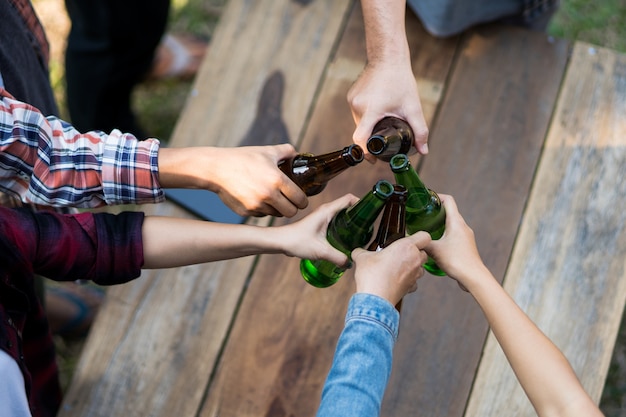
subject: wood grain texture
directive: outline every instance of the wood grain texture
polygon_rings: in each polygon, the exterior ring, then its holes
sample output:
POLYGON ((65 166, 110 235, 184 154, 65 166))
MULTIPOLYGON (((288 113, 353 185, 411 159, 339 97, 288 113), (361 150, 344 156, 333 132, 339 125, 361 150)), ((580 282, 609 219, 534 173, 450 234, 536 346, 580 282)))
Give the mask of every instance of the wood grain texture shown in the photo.
MULTIPOLYGON (((504 285, 547 334, 563 349, 595 399, 600 395, 624 304, 624 166, 626 63, 623 55, 577 43, 544 150, 541 154, 568 58, 568 43, 548 40, 541 34, 497 26, 470 32, 459 39, 437 40, 427 35, 413 16, 408 17, 407 30, 425 114, 431 127, 430 154, 419 160, 422 180, 435 191, 454 195, 465 218, 475 231, 483 259, 498 278, 508 271, 504 285)), ((314 414, 344 318, 347 302, 354 289, 351 271, 329 290, 313 289, 300 278, 297 259, 268 255, 199 266, 144 273, 142 279, 112 289, 94 326, 60 416, 298 416, 314 414)), ((205 145, 228 146, 289 140, 302 150, 320 154, 350 144, 354 126, 345 95, 365 63, 362 17, 355 1, 313 1, 229 0, 211 47, 171 141, 172 146, 205 145), (335 38, 344 33, 334 57, 335 38)), ((382 416, 528 415, 529 406, 494 342, 490 338, 481 361, 488 326, 474 301, 449 279, 425 277, 417 293, 405 298, 392 376, 383 405, 382 416)), ((338 177, 298 217, 347 192, 364 195, 379 178, 392 178, 386 165, 363 163, 338 177)), ((146 208, 152 214, 189 216, 171 203, 146 208)), ((265 226, 268 220, 251 220, 265 226)))
MULTIPOLYGON (((503 286, 527 313, 564 353, 573 366, 585 388, 596 401, 600 400, 626 298, 626 154, 626 56, 582 43, 576 43, 537 173, 517 242, 503 286)), ((495 339, 489 336, 466 416, 530 416, 535 414, 530 403, 523 393, 495 339)))
POLYGON ((220 21, 173 135, 172 146, 210 145, 221 146, 236 146, 242 143, 252 144, 248 133, 253 125, 259 126, 259 115, 263 115, 265 138, 257 131, 259 144, 289 141, 296 145, 301 137, 303 127, 329 58, 345 22, 347 10, 354 0, 315 0, 311 1, 269 0, 229 0, 220 21))
MULTIPOLYGON (((567 59, 568 47, 564 41, 550 42, 544 35, 509 27, 490 26, 465 34, 441 109, 431 130, 430 153, 424 159, 420 175, 426 185, 436 191, 454 196, 461 212, 474 230, 483 259, 500 280, 505 272, 554 106, 567 59)), ((417 413, 421 416, 462 416, 464 411, 487 333, 487 324, 474 299, 449 278, 427 277, 421 280, 416 294, 404 298, 399 338, 394 354, 394 367, 382 411, 382 416, 405 416, 417 413)))
MULTIPOLYGON (((196 414, 203 399, 255 259, 249 258, 169 270, 145 272, 139 280, 112 289, 93 327, 59 416, 188 416, 196 414)), ((343 31, 347 12, 354 0, 277 1, 271 0, 229 0, 171 140, 171 146, 237 146, 245 139, 247 145, 289 141, 296 144, 300 137, 337 39, 343 31), (253 125, 258 136, 248 134, 253 125)), ((168 202, 142 208, 149 214, 189 217, 187 213, 168 202)), ((251 219, 249 223, 267 225, 270 219, 251 219)))
MULTIPOLYGON (((299 259, 264 254, 259 260, 234 325, 201 416, 265 416, 269 417, 314 415, 319 403, 322 387, 329 369, 337 340, 343 325, 348 300, 354 289, 352 272, 348 271, 333 287, 325 289, 313 288, 302 279, 299 270, 299 259)), ((351 144, 354 125, 346 99, 346 93, 364 66, 365 60, 363 22, 358 4, 351 15, 336 55, 329 66, 327 74, 300 149, 316 153, 327 152, 351 144)), ((456 40, 436 40, 426 34, 415 17, 410 16, 407 27, 413 52, 413 68, 421 68, 421 74, 416 72, 421 85, 430 84, 435 91, 443 91, 443 86, 455 52, 456 40)), ((379 163, 373 165, 363 162, 330 182, 324 192, 310 199, 310 207, 298 215, 297 219, 321 204, 350 192, 358 196, 365 194, 380 177, 392 178, 387 164, 379 163)), ((431 109, 436 108, 438 95, 431 95, 431 109)), ((432 121, 433 110, 427 113, 428 122, 432 121)))
MULTIPOLYGON (((253 256, 236 260, 179 268, 143 272, 140 278, 127 284, 111 287, 90 333, 59 416, 152 416, 194 415, 197 411, 228 330, 242 290, 254 261, 253 256)), ((165 214, 180 217, 189 217, 185 212, 173 205, 165 203, 152 208, 153 214, 165 214)))

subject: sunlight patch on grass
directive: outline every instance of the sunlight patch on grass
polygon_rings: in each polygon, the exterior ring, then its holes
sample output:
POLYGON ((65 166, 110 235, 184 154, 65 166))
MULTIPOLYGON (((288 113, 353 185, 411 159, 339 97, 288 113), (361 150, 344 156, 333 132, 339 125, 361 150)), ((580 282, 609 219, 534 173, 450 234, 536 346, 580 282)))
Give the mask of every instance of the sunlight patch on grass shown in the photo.
POLYGON ((621 51, 626 53, 626 0, 607 0, 599 1, 577 0, 562 0, 559 10, 555 15, 548 29, 549 33, 557 37, 574 40, 579 40, 621 51))

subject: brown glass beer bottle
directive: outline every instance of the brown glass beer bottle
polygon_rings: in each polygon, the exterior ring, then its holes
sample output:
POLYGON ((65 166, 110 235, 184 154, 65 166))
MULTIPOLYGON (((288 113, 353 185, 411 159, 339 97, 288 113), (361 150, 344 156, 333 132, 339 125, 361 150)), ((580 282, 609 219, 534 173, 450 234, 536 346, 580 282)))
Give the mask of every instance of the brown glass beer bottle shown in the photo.
POLYGON ((395 154, 408 154, 414 141, 414 136, 409 124, 405 121, 395 117, 389 116, 380 120, 374 127, 372 134, 368 140, 366 145, 369 152, 380 160, 388 162, 395 154))
POLYGON ((363 161, 364 155, 362 148, 355 143, 340 150, 320 155, 315 155, 308 153, 302 153, 289 160, 284 160, 279 163, 279 168, 284 173, 305 192, 306 196, 312 196, 320 193, 326 186, 328 181, 332 179, 348 168, 354 166, 363 161))
MULTIPOLYGON (((403 185, 395 184, 393 193, 386 202, 380 222, 376 237, 367 249, 371 251, 379 251, 388 246, 395 241, 406 236, 406 210, 407 190, 403 185)), ((401 311, 402 299, 395 306, 399 313, 401 311)))

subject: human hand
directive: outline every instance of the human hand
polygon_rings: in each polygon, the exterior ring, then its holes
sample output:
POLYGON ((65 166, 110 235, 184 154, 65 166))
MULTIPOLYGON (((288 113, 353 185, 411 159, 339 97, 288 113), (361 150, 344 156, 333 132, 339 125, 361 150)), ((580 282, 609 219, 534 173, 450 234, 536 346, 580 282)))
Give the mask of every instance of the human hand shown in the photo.
POLYGON ((386 116, 394 116, 406 120, 412 128, 415 140, 414 148, 422 154, 428 154, 428 128, 425 121, 415 78, 411 70, 410 62, 405 63, 385 62, 378 62, 374 64, 369 63, 348 92, 348 99, 354 120, 357 125, 353 135, 354 142, 360 145, 366 153, 365 158, 371 162, 375 162, 376 158, 367 152, 366 143, 371 134, 376 123, 386 116))
POLYGON ((259 216, 270 215, 291 217, 308 205, 308 200, 304 192, 278 168, 278 163, 297 154, 295 148, 289 144, 270 146, 252 146, 225 148, 217 147, 163 148, 159 151, 159 171, 161 184, 165 188, 200 188, 215 192, 223 202, 239 215, 246 216, 259 216))
POLYGON ((288 256, 292 256, 310 260, 324 259, 340 266, 345 265, 348 261, 348 257, 329 243, 326 237, 327 229, 328 225, 336 214, 341 210, 354 204, 360 199, 352 194, 347 195, 328 203, 322 205, 314 211, 299 221, 283 226, 276 227, 280 229, 280 238, 284 253, 288 256))
POLYGON ((467 224, 459 212, 454 198, 449 195, 439 194, 446 212, 445 232, 440 239, 431 241, 426 250, 430 256, 434 259, 439 267, 451 278, 457 280, 463 290, 468 290, 472 277, 483 276, 479 273, 486 269, 478 251, 473 230, 467 224))
POLYGON ((424 249, 431 240, 430 235, 425 232, 419 232, 395 241, 390 245, 377 252, 364 250, 359 247, 352 252, 352 259, 356 267, 355 271, 356 291, 380 296, 395 305, 407 294, 417 289, 417 280, 424 275, 423 265, 428 258, 424 249))

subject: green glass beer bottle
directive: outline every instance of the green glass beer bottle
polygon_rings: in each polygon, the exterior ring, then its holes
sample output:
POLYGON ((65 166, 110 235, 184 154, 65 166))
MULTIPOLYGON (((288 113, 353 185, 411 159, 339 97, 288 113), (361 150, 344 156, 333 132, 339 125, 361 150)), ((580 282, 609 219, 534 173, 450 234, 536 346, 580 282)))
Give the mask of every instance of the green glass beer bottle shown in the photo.
MULTIPOLYGON (((412 166, 407 155, 403 154, 399 154, 392 157, 390 161, 390 165, 397 183, 406 187, 408 194, 406 205, 406 226, 408 234, 413 234, 419 231, 425 231, 430 233, 432 239, 439 239, 443 234, 445 230, 445 210, 437 194, 425 186, 412 166)), ((430 257, 423 267, 433 275, 444 276, 445 274, 430 257)))
POLYGON ((414 138, 413 132, 409 124, 405 121, 395 117, 389 116, 380 120, 374 127, 372 134, 366 144, 368 151, 379 159, 388 162, 395 154, 407 154, 413 144, 414 138))
POLYGON ((279 163, 279 168, 284 173, 305 192, 306 196, 312 196, 320 193, 326 186, 329 180, 335 177, 348 168, 354 166, 363 161, 364 157, 364 153, 361 147, 355 144, 353 144, 340 150, 320 155, 315 155, 308 153, 302 153, 289 160, 284 160, 279 163))
POLYGON ((370 251, 379 251, 390 244, 406 235, 406 203, 408 192, 404 186, 396 184, 392 193, 385 205, 377 233, 375 238, 367 249, 370 251))
MULTIPOLYGON (((372 190, 352 206, 337 213, 328 225, 327 234, 327 240, 331 245, 350 257, 352 250, 358 247, 364 247, 372 237, 374 222, 382 210, 387 200, 393 193, 393 185, 385 180, 379 180, 374 186, 372 190)), ((309 284, 319 288, 323 288, 333 285, 345 273, 345 268, 336 265, 326 260, 313 260, 303 259, 300 263, 300 270, 303 277, 309 284)))
MULTIPOLYGON (((403 185, 395 184, 393 193, 388 200, 385 205, 377 233, 376 237, 372 242, 368 248, 369 251, 379 251, 388 246, 395 241, 406 236, 406 202, 408 194, 406 189, 403 185)), ((395 306, 398 312, 401 312, 402 299, 395 306)))

